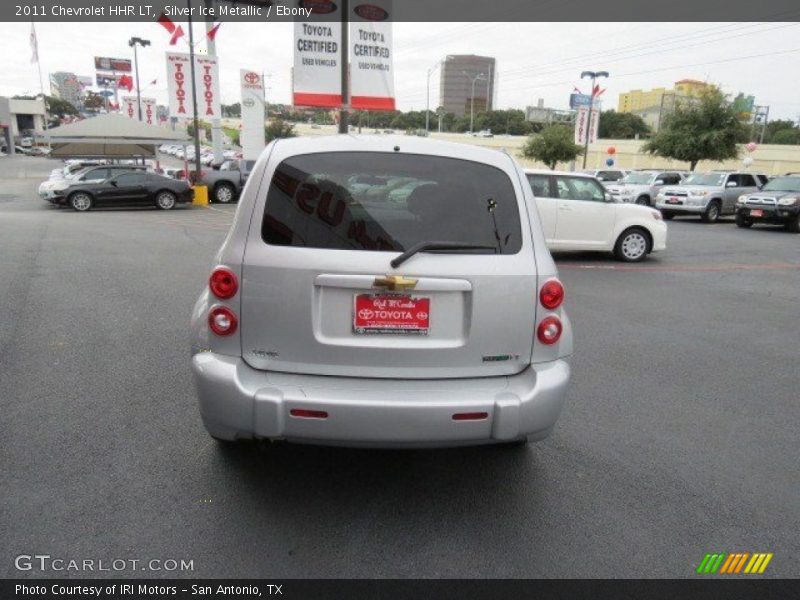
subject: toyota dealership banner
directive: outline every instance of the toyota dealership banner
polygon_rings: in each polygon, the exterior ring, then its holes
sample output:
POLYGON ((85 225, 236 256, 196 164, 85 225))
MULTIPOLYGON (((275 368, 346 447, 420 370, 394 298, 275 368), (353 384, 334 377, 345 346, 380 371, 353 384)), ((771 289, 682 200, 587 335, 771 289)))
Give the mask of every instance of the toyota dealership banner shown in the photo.
POLYGON ((136 96, 124 96, 120 98, 120 109, 122 114, 126 115, 130 118, 137 119, 138 115, 137 100, 136 96))
POLYGON ((585 145, 588 133, 589 138, 589 143, 593 143, 597 141, 598 137, 599 112, 599 107, 592 107, 592 114, 591 123, 589 123, 589 110, 588 106, 583 106, 578 109, 576 116, 574 140, 574 144, 585 145))
POLYGON ((394 85, 392 51, 392 25, 389 20, 391 12, 391 0, 370 0, 366 2, 359 0, 351 0, 352 11, 349 35, 350 47, 350 103, 353 109, 395 111, 394 85))
MULTIPOLYGON (((194 113, 192 101, 191 68, 189 54, 168 52, 166 56, 167 62, 167 75, 169 106, 169 111, 172 116, 180 118, 194 118, 194 113)), ((199 117, 206 119, 217 118, 221 117, 221 111, 219 73, 219 66, 216 57, 202 56, 195 56, 196 95, 199 117)))
MULTIPOLYGON (((338 4, 328 0, 313 0, 315 16, 313 20, 294 22, 293 102, 295 106, 304 106, 337 108, 342 106, 341 73, 341 59, 342 61, 340 10, 338 4)), ((304 3, 308 0, 294 1, 294 4, 304 3)))
POLYGON ((155 98, 145 98, 141 98, 142 112, 142 118, 145 123, 149 125, 156 124, 157 116, 157 102, 155 98))
MULTIPOLYGON (((395 110, 392 46, 391 0, 352 0, 349 28, 350 104, 353 109, 382 110, 395 110)), ((326 0, 314 0, 314 21, 295 22, 293 85, 293 103, 297 106, 340 108, 342 104, 341 81, 341 24, 339 20, 340 9, 337 3, 326 0)), ((300 3, 307 4, 309 0, 299 0, 300 3)))
POLYGON ((244 159, 251 160, 256 160, 265 146, 265 131, 264 126, 265 120, 264 84, 262 75, 252 70, 242 69, 240 73, 241 93, 241 121, 240 142, 244 159))

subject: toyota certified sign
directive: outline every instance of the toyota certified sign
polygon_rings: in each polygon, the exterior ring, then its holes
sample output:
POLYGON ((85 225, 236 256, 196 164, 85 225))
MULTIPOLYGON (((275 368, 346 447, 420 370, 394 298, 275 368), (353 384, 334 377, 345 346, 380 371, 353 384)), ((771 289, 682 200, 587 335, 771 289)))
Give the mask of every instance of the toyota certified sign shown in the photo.
POLYGON ((256 160, 265 146, 265 107, 263 77, 257 72, 243 68, 240 72, 241 102, 241 127, 240 140, 244 159, 249 160, 256 160))

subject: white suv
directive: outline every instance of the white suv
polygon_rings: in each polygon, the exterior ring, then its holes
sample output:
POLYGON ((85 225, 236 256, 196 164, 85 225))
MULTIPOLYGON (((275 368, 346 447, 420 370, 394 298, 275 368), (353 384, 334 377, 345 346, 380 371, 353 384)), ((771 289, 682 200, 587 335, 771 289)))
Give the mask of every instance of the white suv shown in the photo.
POLYGON ((262 153, 243 190, 232 228, 217 256, 209 280, 194 308, 192 322, 192 365, 203 421, 210 435, 220 440, 263 438, 329 444, 417 447, 530 441, 547 437, 559 416, 570 375, 571 327, 563 306, 564 291, 546 244, 523 169, 507 154, 493 150, 414 137, 332 136, 273 141, 262 153))

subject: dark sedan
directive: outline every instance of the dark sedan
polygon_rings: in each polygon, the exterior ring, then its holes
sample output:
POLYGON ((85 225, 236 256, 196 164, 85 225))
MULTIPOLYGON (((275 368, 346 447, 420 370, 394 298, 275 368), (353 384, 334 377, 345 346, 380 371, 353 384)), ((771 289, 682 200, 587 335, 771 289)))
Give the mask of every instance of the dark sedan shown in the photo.
POLYGON ((800 233, 800 176, 785 176, 772 179, 759 192, 740 196, 736 206, 736 225, 742 228, 749 228, 756 223, 781 224, 792 233, 800 233))
POLYGON ((51 201, 55 203, 70 206, 76 211, 85 212, 94 207, 109 206, 154 206, 163 210, 170 210, 178 203, 192 202, 194 192, 187 182, 147 172, 129 172, 116 175, 101 181, 78 182, 60 191, 58 196, 51 201))

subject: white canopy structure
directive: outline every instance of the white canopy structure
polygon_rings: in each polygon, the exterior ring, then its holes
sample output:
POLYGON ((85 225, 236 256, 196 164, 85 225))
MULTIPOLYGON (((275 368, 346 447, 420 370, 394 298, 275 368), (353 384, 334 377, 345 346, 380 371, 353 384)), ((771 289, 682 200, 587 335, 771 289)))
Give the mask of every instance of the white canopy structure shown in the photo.
POLYGON ((47 133, 52 149, 51 156, 67 158, 134 158, 155 157, 157 146, 167 143, 190 143, 190 138, 185 132, 173 131, 166 127, 150 125, 117 113, 109 113, 50 129, 47 133))

